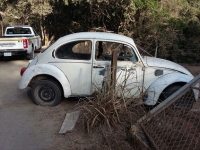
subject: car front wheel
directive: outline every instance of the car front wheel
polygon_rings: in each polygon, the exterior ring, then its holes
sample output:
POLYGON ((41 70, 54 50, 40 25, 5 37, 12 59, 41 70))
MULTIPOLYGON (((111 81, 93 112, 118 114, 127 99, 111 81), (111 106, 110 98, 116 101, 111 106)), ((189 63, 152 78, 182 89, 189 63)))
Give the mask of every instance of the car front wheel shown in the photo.
POLYGON ((47 106, 55 106, 59 104, 62 98, 61 86, 60 88, 59 84, 52 80, 38 80, 33 86, 31 90, 31 91, 30 95, 33 102, 38 105, 47 106))
MULTIPOLYGON (((191 90, 184 94, 184 95, 171 105, 171 110, 176 110, 177 114, 181 114, 186 113, 191 110, 192 107, 194 102, 195 102, 194 94, 192 90, 191 90)), ((182 85, 172 85, 168 87, 163 91, 163 92, 160 97, 159 101, 161 102, 168 98, 170 96, 182 87, 182 85)))

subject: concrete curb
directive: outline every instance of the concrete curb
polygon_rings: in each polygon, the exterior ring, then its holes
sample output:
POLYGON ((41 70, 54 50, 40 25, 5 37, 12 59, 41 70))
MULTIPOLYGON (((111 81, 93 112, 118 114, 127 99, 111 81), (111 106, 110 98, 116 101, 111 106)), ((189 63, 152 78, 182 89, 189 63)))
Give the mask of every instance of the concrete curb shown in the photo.
POLYGON ((67 132, 71 132, 74 128, 79 117, 80 113, 80 111, 74 111, 76 112, 67 113, 62 125, 60 130, 59 133, 62 134, 67 132))

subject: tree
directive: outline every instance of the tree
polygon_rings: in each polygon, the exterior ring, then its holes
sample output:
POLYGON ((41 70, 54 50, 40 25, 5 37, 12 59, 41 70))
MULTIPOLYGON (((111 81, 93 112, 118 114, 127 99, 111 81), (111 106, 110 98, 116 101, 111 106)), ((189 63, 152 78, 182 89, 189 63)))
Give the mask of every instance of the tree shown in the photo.
POLYGON ((45 20, 45 18, 46 18, 48 14, 52 13, 53 7, 52 9, 52 5, 51 5, 49 0, 28 0, 31 4, 31 11, 32 11, 30 16, 29 19, 29 24, 30 24, 38 31, 40 31, 42 39, 42 43, 45 44, 46 39, 48 39, 47 33, 47 29, 46 29, 44 24, 45 20))
POLYGON ((200 5, 199 0, 140 0, 63 0, 0 0, 0 14, 2 17, 1 27, 16 24, 29 24, 34 27, 38 31, 40 31, 44 44, 48 45, 50 43, 67 34, 84 31, 91 31, 95 29, 101 29, 101 31, 111 31, 117 33, 126 35, 133 38, 137 44, 153 56, 157 52, 157 56, 179 62, 186 61, 191 61, 192 59, 187 56, 195 57, 195 61, 200 61, 198 55, 200 47, 198 43, 200 42, 199 35, 200 37, 200 5), (188 49, 188 47, 193 47, 192 49, 188 49))

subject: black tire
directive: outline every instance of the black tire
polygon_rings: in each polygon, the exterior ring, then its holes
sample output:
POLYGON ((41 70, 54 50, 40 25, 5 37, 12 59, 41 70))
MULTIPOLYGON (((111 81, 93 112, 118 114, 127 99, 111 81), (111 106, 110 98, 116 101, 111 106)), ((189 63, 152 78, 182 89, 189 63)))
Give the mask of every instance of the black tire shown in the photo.
POLYGON ((30 95, 33 102, 38 105, 45 106, 55 106, 59 104, 62 98, 62 93, 61 88, 58 83, 52 80, 38 80, 33 86, 31 90, 31 91, 30 95))
POLYGON ((27 54, 27 60, 29 60, 33 59, 35 55, 33 54, 35 53, 34 50, 35 52, 34 47, 32 47, 32 50, 30 54, 27 54))
POLYGON ((161 94, 159 100, 161 102, 168 98, 170 96, 182 87, 184 85, 180 85, 176 84, 178 85, 172 85, 166 88, 161 94))
POLYGON ((39 49, 35 49, 35 53, 40 53, 42 51, 42 47, 37 48, 39 49))
MULTIPOLYGON (((195 101, 193 90, 188 91, 185 95, 180 98, 170 106, 171 111, 172 110, 175 110, 177 115, 186 113, 191 110, 192 106, 195 101)), ((161 96, 160 94, 159 102, 165 101, 164 100, 170 96, 182 87, 184 85, 173 85, 168 87, 162 92, 161 96)), ((173 111, 172 112, 173 114, 173 111)))

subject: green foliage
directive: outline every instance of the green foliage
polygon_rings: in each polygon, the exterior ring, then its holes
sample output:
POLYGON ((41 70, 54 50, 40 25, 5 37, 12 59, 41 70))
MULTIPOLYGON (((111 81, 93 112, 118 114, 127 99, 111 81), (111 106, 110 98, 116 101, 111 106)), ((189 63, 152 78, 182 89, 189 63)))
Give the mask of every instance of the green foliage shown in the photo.
POLYGON ((139 9, 143 9, 145 6, 144 1, 140 0, 136 0, 135 2, 135 6, 139 9))
MULTIPOLYGON (((71 33, 85 31, 90 31, 100 27, 104 30, 107 30, 126 35, 131 37, 135 40, 136 44, 141 46, 145 50, 153 56, 156 50, 158 51, 158 57, 166 58, 178 62, 184 62, 188 56, 193 56, 191 50, 187 50, 192 45, 196 45, 191 49, 196 49, 195 54, 198 56, 199 45, 200 41, 200 5, 199 0, 141 0, 64 0, 6 0, 0 0, 0 13, 3 19, 3 28, 7 26, 7 25, 22 24, 26 23, 32 25, 36 30, 41 32, 42 34, 43 41, 49 43, 49 41, 56 40, 60 37, 71 33)), ((197 63, 200 59, 196 57, 192 60, 197 63)))
POLYGON ((185 21, 178 19, 172 18, 171 17, 168 21, 169 26, 172 28, 173 28, 177 30, 181 30, 187 26, 187 23, 185 21))
POLYGON ((147 0, 149 1, 145 0, 135 0, 135 4, 136 8, 140 9, 144 9, 147 8, 153 10, 157 8, 158 6, 158 1, 156 0, 147 0))

